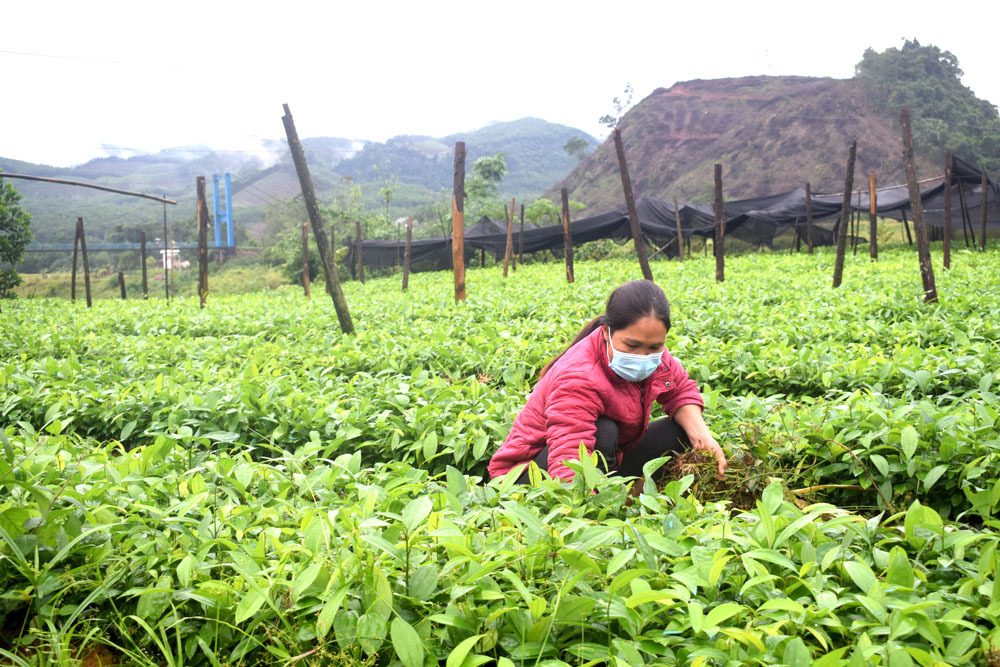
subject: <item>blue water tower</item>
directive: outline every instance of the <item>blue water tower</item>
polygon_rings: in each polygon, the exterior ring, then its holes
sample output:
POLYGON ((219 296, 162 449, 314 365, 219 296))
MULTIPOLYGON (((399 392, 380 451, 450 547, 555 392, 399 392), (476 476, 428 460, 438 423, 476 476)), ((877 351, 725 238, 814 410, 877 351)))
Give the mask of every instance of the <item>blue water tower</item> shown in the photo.
POLYGON ((221 228, 223 223, 225 223, 227 239, 226 243, 226 247, 234 247, 234 242, 232 220, 232 202, 231 179, 230 173, 226 172, 224 176, 225 196, 225 200, 224 209, 220 198, 219 185, 221 180, 219 174, 213 174, 213 180, 215 207, 215 244, 217 248, 222 247, 221 236, 221 228))

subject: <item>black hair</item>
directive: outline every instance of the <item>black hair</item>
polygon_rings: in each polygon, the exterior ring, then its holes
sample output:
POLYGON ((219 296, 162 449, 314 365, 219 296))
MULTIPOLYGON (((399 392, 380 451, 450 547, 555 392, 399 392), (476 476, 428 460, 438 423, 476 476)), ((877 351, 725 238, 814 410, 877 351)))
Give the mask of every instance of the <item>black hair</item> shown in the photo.
POLYGON ((664 292, 656 283, 646 280, 635 280, 623 284, 612 292, 607 301, 604 314, 596 317, 586 324, 573 341, 558 355, 546 364, 539 375, 541 379, 548 371, 571 347, 585 338, 600 327, 606 325, 613 331, 627 328, 645 316, 652 316, 662 321, 668 333, 671 325, 669 303, 664 292))

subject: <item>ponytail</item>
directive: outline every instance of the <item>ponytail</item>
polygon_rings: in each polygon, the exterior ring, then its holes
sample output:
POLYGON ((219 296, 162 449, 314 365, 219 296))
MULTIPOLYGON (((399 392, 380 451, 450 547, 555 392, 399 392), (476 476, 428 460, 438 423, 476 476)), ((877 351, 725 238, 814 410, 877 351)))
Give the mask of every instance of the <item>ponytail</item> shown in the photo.
POLYGON ((580 332, 570 344, 560 353, 546 364, 543 368, 538 379, 541 379, 560 358, 571 348, 605 323, 605 316, 601 315, 596 317, 586 324, 580 332))

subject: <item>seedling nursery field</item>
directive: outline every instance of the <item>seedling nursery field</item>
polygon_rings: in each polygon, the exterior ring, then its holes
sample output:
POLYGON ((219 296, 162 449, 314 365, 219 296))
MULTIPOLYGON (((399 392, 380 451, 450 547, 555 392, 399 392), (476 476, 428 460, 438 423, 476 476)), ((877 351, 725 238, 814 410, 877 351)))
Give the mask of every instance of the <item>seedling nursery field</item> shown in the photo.
POLYGON ((450 273, 413 275, 404 295, 397 276, 344 287, 358 333, 346 338, 318 285, 310 302, 294 287, 236 297, 212 296, 203 311, 195 300, 98 301, 92 309, 63 300, 23 299, 3 304, 0 332, 0 660, 15 665, 77 664, 180 665, 337 664, 469 667, 481 665, 911 665, 998 664, 1000 593, 997 508, 1000 504, 997 370, 1000 366, 1000 252, 957 252, 948 273, 934 254, 940 304, 923 304, 915 251, 905 246, 883 252, 878 262, 849 257, 842 288, 830 288, 833 255, 750 254, 729 259, 725 283, 715 283, 712 257, 652 265, 671 302, 674 323, 666 345, 702 386, 708 423, 731 459, 730 471, 720 483, 696 457, 664 462, 632 503, 626 480, 605 476, 584 456, 573 484, 545 481, 531 487, 486 478, 485 467, 544 366, 602 306, 611 288, 639 274, 633 261, 578 262, 572 286, 560 264, 525 264, 504 280, 496 268, 468 272, 468 302, 455 304, 450 273))

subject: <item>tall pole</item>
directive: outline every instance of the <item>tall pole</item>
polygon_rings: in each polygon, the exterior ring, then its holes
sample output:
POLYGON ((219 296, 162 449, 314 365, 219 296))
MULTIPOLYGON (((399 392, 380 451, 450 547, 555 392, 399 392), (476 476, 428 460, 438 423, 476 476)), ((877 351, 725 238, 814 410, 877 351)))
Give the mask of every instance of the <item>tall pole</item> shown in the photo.
POLYGON ((950 269, 951 234, 952 228, 951 196, 952 180, 952 160, 951 151, 946 152, 945 177, 944 204, 944 233, 943 244, 943 264, 945 269, 950 269))
POLYGON ((722 165, 718 163, 714 165, 714 202, 715 224, 715 235, 714 239, 716 263, 716 279, 718 283, 724 281, 724 247, 725 225, 723 194, 722 171, 722 165))
POLYGON ((148 300, 148 281, 146 261, 146 235, 145 231, 140 231, 140 254, 142 277, 143 300, 148 300))
POLYGON ((79 217, 75 226, 74 243, 72 262, 71 285, 71 301, 75 302, 76 296, 77 257, 80 238, 80 220, 79 217))
POLYGON ((453 184, 452 237, 453 273, 454 277, 454 297, 456 301, 466 301, 465 271, 464 260, 464 192, 466 150, 465 143, 460 141, 455 143, 453 184))
POLYGON ((163 252, 162 257, 164 273, 164 279, 165 297, 168 304, 170 299, 169 280, 168 257, 169 252, 168 229, 166 205, 164 201, 163 206, 163 252))
POLYGON ((327 291, 331 296, 342 332, 346 334, 354 334, 353 322, 337 276, 333 250, 326 236, 321 213, 317 204, 314 187, 302 147, 288 105, 284 103, 282 120, 295 166, 314 237, 323 267, 327 291))
POLYGON ((89 264, 85 235, 85 228, 83 219, 81 216, 78 221, 80 246, 83 264, 84 274, 84 279, 87 307, 92 308, 92 297, 89 264))
POLYGON ((311 299, 310 288, 310 273, 308 243, 308 223, 303 222, 301 226, 302 263, 303 273, 303 285, 306 299, 311 299))
POLYGON ((519 239, 518 262, 523 265, 523 253, 524 225, 524 213, 525 209, 524 204, 521 204, 520 209, 520 226, 519 239))
POLYGON ((856 256, 859 242, 861 219, 861 198, 862 190, 859 186, 857 190, 857 207, 856 216, 855 233, 853 241, 853 252, 856 256))
POLYGON ((206 197, 206 184, 204 176, 198 176, 196 180, 197 194, 197 210, 196 215, 197 219, 198 241, 199 287, 200 308, 204 308, 206 304, 208 291, 207 237, 208 225, 208 211, 206 197))
POLYGON ((511 262, 513 254, 512 234, 514 213, 515 199, 512 198, 509 210, 505 210, 506 216, 507 229, 506 240, 506 244, 503 268, 503 277, 506 278, 508 274, 508 266, 511 262))
POLYGON ((562 217, 564 236, 564 254, 567 282, 572 284, 575 279, 573 246, 570 228, 568 194, 568 188, 561 188, 562 217))
POLYGON ((932 303, 938 300, 929 250, 928 238, 924 222, 922 204, 916 173, 909 109, 903 108, 900 115, 908 190, 913 218, 913 230, 916 237, 920 270, 925 297, 925 302, 932 303))
POLYGON ((877 201, 876 174, 871 172, 869 178, 869 210, 870 218, 869 222, 870 246, 870 257, 873 261, 878 259, 877 226, 877 201))
POLYGON ((986 246, 987 204, 988 206, 988 177, 984 168, 981 172, 981 188, 982 192, 981 197, 980 226, 980 250, 985 252, 986 246))
POLYGON ((403 267, 402 290, 408 290, 408 281, 410 269, 411 253, 412 223, 412 216, 408 216, 407 221, 406 242, 404 254, 403 267))
POLYGON ((630 221, 630 227, 640 268, 644 279, 653 281, 653 276, 647 258, 643 235, 641 229, 636 208, 623 145, 620 129, 616 126, 613 131, 615 146, 620 169, 623 191, 630 221))
POLYGON ((678 251, 678 256, 680 261, 683 262, 684 258, 684 251, 682 230, 681 221, 679 215, 679 208, 676 196, 673 200, 676 226, 677 231, 678 251))
POLYGON ((851 145, 846 170, 841 217, 838 229, 836 258, 832 285, 835 289, 840 286, 842 282, 847 231, 847 227, 849 223, 850 204, 853 187, 854 169, 856 156, 857 140, 853 140, 851 145))
POLYGON ((805 182, 805 200, 807 224, 807 254, 812 255, 814 251, 813 222, 813 219, 811 203, 811 187, 809 182, 805 182))

